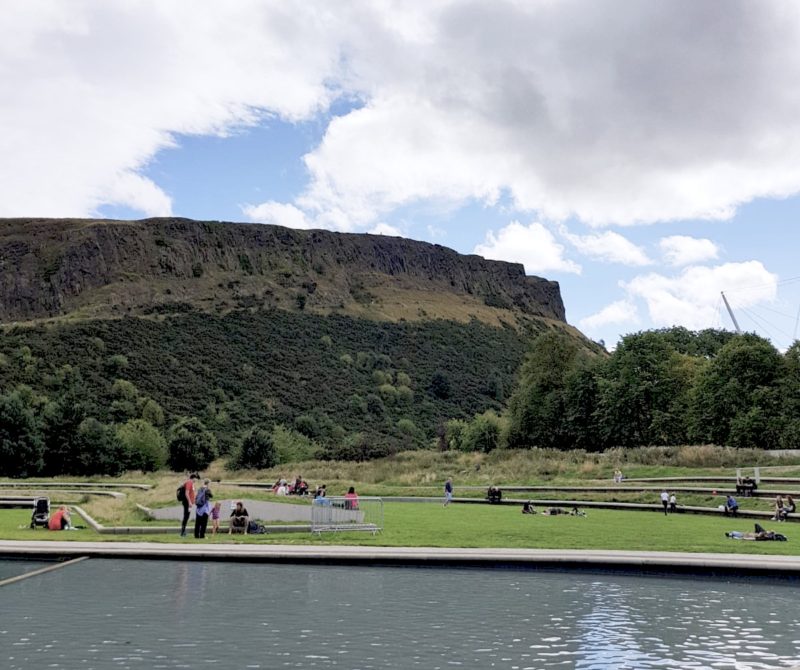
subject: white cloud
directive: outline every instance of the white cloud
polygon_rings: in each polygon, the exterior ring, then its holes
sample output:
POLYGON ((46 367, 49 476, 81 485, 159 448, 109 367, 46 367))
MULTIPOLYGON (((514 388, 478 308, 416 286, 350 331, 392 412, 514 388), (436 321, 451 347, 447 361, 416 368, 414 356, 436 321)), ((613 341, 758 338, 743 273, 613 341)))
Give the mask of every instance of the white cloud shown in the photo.
POLYGON ((596 313, 580 320, 579 323, 580 328, 588 332, 596 332, 598 329, 611 324, 632 323, 638 322, 638 311, 636 305, 628 300, 619 300, 608 305, 596 313))
POLYGON ((646 302, 652 323, 656 326, 682 325, 691 329, 701 329, 710 327, 715 323, 720 305, 720 292, 725 291, 734 307, 746 308, 776 299, 778 276, 768 271, 761 262, 754 260, 740 263, 728 263, 712 267, 698 266, 687 267, 675 276, 666 276, 655 273, 641 275, 622 285, 631 297, 641 298, 646 302))
POLYGON ((401 231, 397 228, 391 225, 384 222, 380 222, 367 232, 372 234, 398 237, 402 236, 401 231))
POLYGON ((667 263, 674 266, 688 265, 718 258, 719 249, 716 244, 708 239, 677 235, 662 238, 659 242, 659 246, 667 263))
POLYGON ((621 3, 617 0, 538 2, 456 0, 347 2, 264 3, 257 0, 173 2, 74 2, 8 2, 0 29, 0 83, 6 92, 0 107, 0 215, 88 215, 104 203, 123 203, 150 213, 169 212, 169 197, 155 184, 131 182, 160 150, 174 145, 179 134, 224 135, 273 115, 291 121, 316 118, 338 95, 361 101, 357 109, 331 120, 320 144, 305 156, 310 182, 295 204, 316 225, 344 230, 369 228, 397 207, 424 200, 459 205, 476 200, 492 204, 507 195, 513 209, 549 219, 577 218, 592 225, 648 223, 661 220, 730 217, 738 205, 758 197, 782 197, 800 191, 800 97, 787 94, 800 78, 800 4, 772 1, 621 3))
POLYGON ((271 224, 283 226, 296 229, 307 229, 314 228, 314 222, 310 220, 306 217, 305 213, 293 205, 281 203, 273 201, 269 201, 258 205, 247 205, 242 207, 242 211, 249 220, 259 223, 271 224))
POLYGON ((571 234, 563 226, 560 233, 581 253, 594 259, 606 262, 634 266, 642 266, 652 264, 652 260, 647 255, 645 251, 620 234, 610 231, 598 234, 580 235, 571 234))
POLYGON ((488 230, 484 243, 475 246, 474 253, 491 259, 522 263, 528 275, 553 271, 557 271, 580 274, 581 268, 578 264, 564 257, 564 246, 558 243, 552 233, 540 223, 533 223, 527 226, 515 221, 496 232, 488 230))
POLYGON ((176 134, 223 135, 259 121, 266 113, 294 121, 315 116, 336 93, 330 79, 341 67, 339 60, 340 13, 324 3, 283 5, 248 0, 226 3, 202 0, 195 2, 109 2, 85 0, 67 6, 57 0, 42 0, 34 6, 21 0, 4 5, 4 19, 0 24, 0 85, 4 92, 0 105, 0 216, 89 216, 104 204, 123 204, 150 214, 170 214, 169 198, 157 185, 143 179, 139 173, 159 150, 175 145, 176 134))

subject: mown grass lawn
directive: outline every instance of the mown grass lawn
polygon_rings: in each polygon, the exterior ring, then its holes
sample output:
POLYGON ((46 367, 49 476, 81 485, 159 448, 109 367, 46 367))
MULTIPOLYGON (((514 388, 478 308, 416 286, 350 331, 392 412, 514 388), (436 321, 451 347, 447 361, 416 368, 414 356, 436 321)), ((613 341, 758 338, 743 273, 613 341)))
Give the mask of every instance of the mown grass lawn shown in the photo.
POLYGON ((234 542, 288 544, 340 544, 374 546, 583 549, 642 550, 791 555, 800 555, 800 523, 761 523, 788 536, 789 542, 751 542, 730 540, 723 535, 726 530, 752 531, 754 522, 750 520, 682 514, 666 516, 660 513, 604 510, 588 510, 588 517, 521 515, 519 507, 466 505, 454 504, 447 508, 431 503, 386 503, 385 508, 385 530, 376 536, 364 533, 328 533, 318 537, 303 533, 290 533, 243 537, 223 535, 201 541, 169 535, 99 535, 90 530, 55 532, 27 529, 30 513, 26 510, 0 510, 0 539, 109 541, 196 542, 234 542))

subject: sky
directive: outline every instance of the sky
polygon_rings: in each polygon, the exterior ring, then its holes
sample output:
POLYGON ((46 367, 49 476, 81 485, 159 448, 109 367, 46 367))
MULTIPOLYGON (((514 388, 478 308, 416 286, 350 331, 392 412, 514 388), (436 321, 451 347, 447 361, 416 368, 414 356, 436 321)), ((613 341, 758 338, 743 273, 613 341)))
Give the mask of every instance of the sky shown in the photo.
POLYGON ((724 290, 742 329, 759 333, 783 350, 797 337, 800 304, 800 3, 785 1, 651 0, 461 0, 326 2, 103 0, 6 0, 0 39, 0 217, 130 217, 175 216, 411 237, 490 258, 523 263, 527 273, 559 281, 569 322, 612 348, 623 334, 656 327, 733 328, 720 296, 724 290))

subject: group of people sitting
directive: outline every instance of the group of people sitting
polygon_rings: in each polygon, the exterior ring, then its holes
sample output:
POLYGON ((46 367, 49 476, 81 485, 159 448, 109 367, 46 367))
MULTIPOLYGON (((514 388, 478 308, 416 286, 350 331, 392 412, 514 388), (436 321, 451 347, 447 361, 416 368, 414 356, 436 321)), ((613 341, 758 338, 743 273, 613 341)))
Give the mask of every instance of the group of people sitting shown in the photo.
POLYGON ((756 481, 748 475, 742 478, 737 478, 736 487, 736 493, 745 497, 751 497, 753 493, 758 487, 756 481))
POLYGON ((273 486, 272 490, 277 495, 294 495, 303 496, 308 495, 309 490, 309 486, 305 481, 302 476, 297 476, 293 484, 288 484, 286 479, 278 479, 273 486))
MULTIPOLYGON (((344 496, 344 508, 350 510, 359 510, 359 497, 352 485, 344 496)), ((313 503, 320 505, 326 505, 330 506, 332 504, 331 500, 327 497, 327 488, 325 484, 321 484, 316 490, 315 493, 313 503)))

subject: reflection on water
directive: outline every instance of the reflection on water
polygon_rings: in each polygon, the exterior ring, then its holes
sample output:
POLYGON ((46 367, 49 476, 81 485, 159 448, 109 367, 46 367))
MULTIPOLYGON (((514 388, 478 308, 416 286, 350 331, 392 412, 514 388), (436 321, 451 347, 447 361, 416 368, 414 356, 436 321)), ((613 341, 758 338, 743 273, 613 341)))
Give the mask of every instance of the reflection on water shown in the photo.
POLYGON ((332 567, 155 561, 150 562, 92 560, 0 589, 0 667, 11 669, 72 668, 353 668, 478 668, 541 669, 552 668, 607 669, 693 668, 746 669, 787 668, 800 662, 799 588, 791 583, 718 581, 555 573, 440 569, 332 567))

